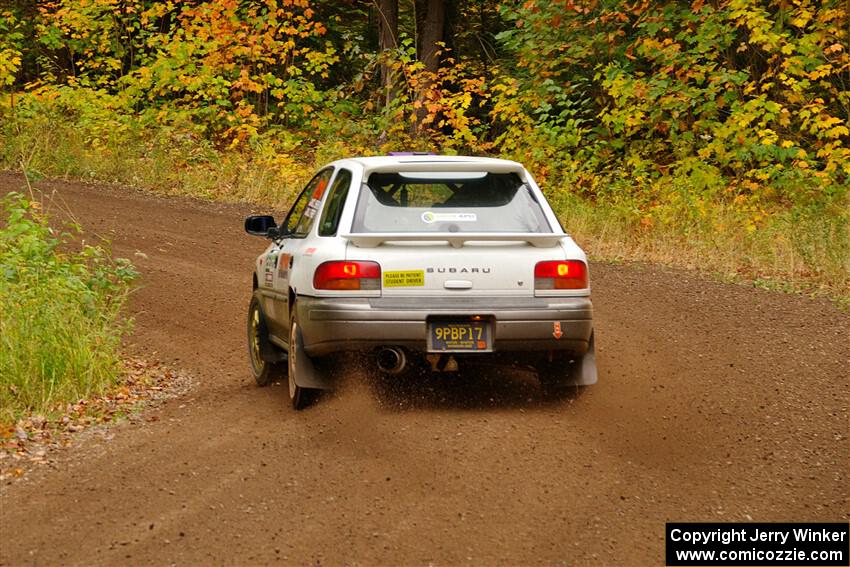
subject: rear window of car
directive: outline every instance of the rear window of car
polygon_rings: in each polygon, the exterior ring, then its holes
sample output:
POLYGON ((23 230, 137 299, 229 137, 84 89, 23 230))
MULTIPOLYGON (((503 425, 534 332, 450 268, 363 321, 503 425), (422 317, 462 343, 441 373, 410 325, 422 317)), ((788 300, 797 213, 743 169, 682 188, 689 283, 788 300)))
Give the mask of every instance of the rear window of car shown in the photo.
POLYGON ((354 216, 353 233, 418 232, 492 232, 551 233, 552 229, 546 219, 541 206, 527 185, 514 173, 501 174, 481 172, 457 173, 372 173, 362 187, 354 216))

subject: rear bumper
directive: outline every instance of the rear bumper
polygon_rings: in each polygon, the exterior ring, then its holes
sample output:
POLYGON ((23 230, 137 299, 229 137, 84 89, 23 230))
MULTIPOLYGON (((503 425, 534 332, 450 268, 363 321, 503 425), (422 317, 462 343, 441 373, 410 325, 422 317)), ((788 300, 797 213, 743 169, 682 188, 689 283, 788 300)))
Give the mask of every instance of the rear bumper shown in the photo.
POLYGON ((393 345, 423 352, 427 350, 427 322, 430 317, 442 317, 480 315, 493 321, 493 352, 539 351, 560 350, 583 354, 587 352, 592 330, 592 305, 589 298, 407 298, 317 298, 300 296, 297 302, 298 316, 306 351, 309 355, 318 356, 341 351, 367 350, 378 346, 393 345), (556 337, 556 327, 560 327, 560 337, 556 337))

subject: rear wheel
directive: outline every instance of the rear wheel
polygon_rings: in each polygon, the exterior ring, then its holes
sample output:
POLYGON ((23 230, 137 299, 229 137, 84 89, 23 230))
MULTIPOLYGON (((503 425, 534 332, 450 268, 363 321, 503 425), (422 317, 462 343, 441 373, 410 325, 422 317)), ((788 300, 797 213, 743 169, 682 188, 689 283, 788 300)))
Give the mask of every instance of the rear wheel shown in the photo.
POLYGON ((249 360, 253 376, 258 386, 266 386, 277 380, 280 376, 282 371, 281 365, 264 360, 263 350, 275 348, 268 344, 267 329, 259 303, 256 297, 252 297, 248 310, 247 331, 249 360))
POLYGON ((579 355, 564 353, 553 353, 553 357, 538 367, 540 379, 544 387, 555 388, 566 386, 589 386, 597 383, 598 377, 595 355, 595 340, 594 333, 591 333, 587 351, 579 355))
POLYGON ((315 389, 302 387, 297 384, 298 365, 300 357, 305 357, 307 356, 303 349, 303 341, 301 338, 296 306, 293 305, 290 320, 288 367, 288 381, 290 400, 294 409, 299 410, 306 408, 314 402, 318 395, 319 391, 315 389))
POLYGON ((539 381, 545 390, 556 391, 575 384, 576 374, 581 365, 581 356, 567 353, 556 353, 552 360, 548 360, 537 365, 539 381))

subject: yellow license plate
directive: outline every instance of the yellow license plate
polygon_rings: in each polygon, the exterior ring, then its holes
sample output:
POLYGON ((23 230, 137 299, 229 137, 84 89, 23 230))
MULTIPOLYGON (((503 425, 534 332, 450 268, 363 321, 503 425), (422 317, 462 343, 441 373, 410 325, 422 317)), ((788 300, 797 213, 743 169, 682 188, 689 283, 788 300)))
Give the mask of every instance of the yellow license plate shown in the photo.
POLYGON ((452 351, 487 351, 491 349, 491 336, 489 324, 485 321, 454 322, 432 321, 429 325, 429 351, 435 352, 452 351))

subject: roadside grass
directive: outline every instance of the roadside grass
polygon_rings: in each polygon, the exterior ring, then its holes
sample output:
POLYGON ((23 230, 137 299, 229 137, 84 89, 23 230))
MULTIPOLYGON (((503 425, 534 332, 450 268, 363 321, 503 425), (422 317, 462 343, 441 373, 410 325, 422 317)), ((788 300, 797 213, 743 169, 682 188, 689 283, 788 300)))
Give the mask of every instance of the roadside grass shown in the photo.
POLYGON ((248 152, 222 151, 185 128, 175 127, 147 128, 123 116, 104 118, 91 124, 81 124, 59 114, 47 113, 23 117, 9 113, 0 129, 0 168, 25 171, 34 179, 49 177, 125 184, 165 194, 182 194, 210 200, 238 201, 284 205, 292 200, 311 172, 303 166, 305 156, 298 156, 260 145, 248 152))
POLYGON ((11 193, 0 200, 0 423, 14 423, 19 417, 31 413, 48 415, 67 404, 102 393, 122 376, 121 339, 130 329, 130 322, 121 312, 136 274, 128 261, 111 259, 108 248, 84 243, 79 227, 71 226, 63 233, 52 229, 38 202, 17 193, 11 193))
MULTIPOLYGON (((741 282, 776 290, 825 295, 835 298, 850 297, 850 190, 828 201, 774 208, 758 222, 715 195, 691 187, 690 180, 670 177, 643 191, 616 190, 617 200, 595 201, 576 193, 567 181, 543 185, 567 232, 575 236, 593 259, 601 261, 645 261, 698 270, 725 281, 741 282), (651 192, 661 195, 654 217, 641 217, 641 208, 628 196, 651 192)), ((268 206, 273 213, 283 211, 317 167, 342 156, 364 153, 364 148, 347 144, 343 136, 333 138, 315 148, 303 147, 296 134, 277 130, 239 151, 218 148, 194 133, 189 125, 154 126, 138 122, 136 118, 105 110, 102 116, 70 117, 51 110, 30 115, 10 113, 0 131, 0 168, 22 169, 36 176, 120 183, 165 194, 181 194, 212 200, 249 202, 268 206)))
POLYGON ((565 228, 588 252, 593 259, 611 262, 642 261, 700 271, 722 281, 745 283, 771 290, 830 296, 840 301, 850 299, 850 207, 844 213, 816 211, 804 215, 800 211, 780 212, 769 218, 754 232, 747 231, 738 213, 718 206, 712 210, 713 221, 703 226, 696 225, 687 218, 681 218, 664 225, 635 223, 620 209, 594 204, 566 192, 562 198, 553 199, 556 210, 565 228), (722 230, 711 230, 711 224, 729 227, 722 230))

